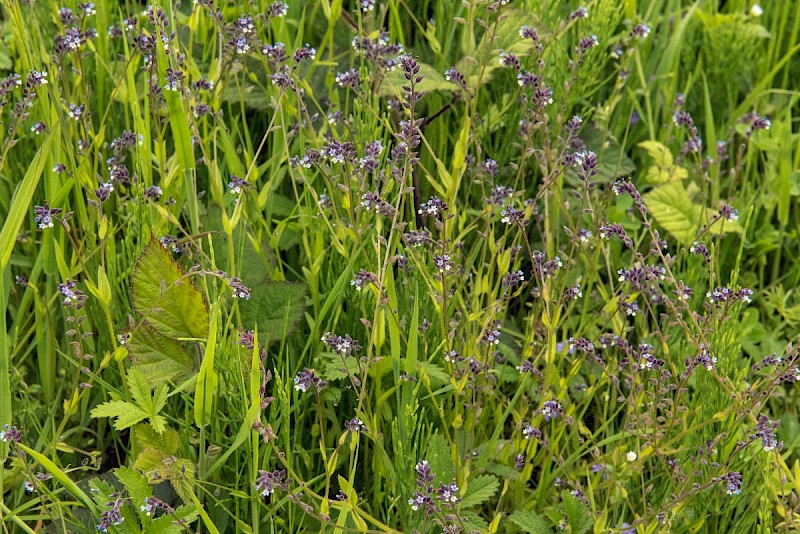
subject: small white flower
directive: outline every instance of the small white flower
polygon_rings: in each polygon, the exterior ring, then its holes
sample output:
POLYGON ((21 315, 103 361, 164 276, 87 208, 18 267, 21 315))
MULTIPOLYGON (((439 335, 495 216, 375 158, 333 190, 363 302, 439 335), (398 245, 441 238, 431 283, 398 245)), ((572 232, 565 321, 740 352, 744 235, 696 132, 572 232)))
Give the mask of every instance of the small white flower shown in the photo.
POLYGON ((629 451, 626 456, 628 462, 635 462, 638 457, 637 453, 633 451, 629 451))
POLYGON ((750 11, 750 15, 753 17, 758 17, 762 15, 763 14, 763 10, 758 4, 754 4, 751 8, 750 11))

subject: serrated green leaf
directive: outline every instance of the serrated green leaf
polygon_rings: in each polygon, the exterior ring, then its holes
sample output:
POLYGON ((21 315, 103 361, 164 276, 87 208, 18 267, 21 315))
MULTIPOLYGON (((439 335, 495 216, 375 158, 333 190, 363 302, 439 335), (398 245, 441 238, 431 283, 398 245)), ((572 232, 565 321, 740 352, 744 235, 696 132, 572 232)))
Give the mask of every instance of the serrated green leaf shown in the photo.
POLYGON ((133 502, 137 508, 142 504, 145 498, 152 495, 152 489, 146 477, 136 470, 124 466, 114 470, 114 474, 123 485, 128 492, 133 502))
POLYGON ((552 531, 546 520, 535 512, 526 510, 517 510, 509 516, 509 519, 520 528, 524 532, 530 534, 551 534, 552 531))
POLYGON ((251 296, 249 300, 239 300, 239 307, 243 328, 252 329, 257 326, 259 333, 265 334, 270 339, 280 339, 284 334, 284 325, 287 333, 291 333, 302 319, 305 306, 305 285, 299 283, 277 282, 267 282, 251 288, 251 296))
POLYGON ((132 367, 141 371, 151 385, 159 385, 168 381, 173 381, 192 372, 195 366, 194 360, 178 341, 161 335, 144 321, 132 334, 127 346, 132 362, 132 367))
POLYGON ((428 441, 428 446, 425 458, 429 463, 432 471, 437 478, 435 479, 444 483, 449 483, 455 476, 455 469, 452 458, 449 444, 445 438, 439 434, 433 434, 428 441))
POLYGON ((137 261, 132 278, 132 301, 134 309, 160 334, 168 337, 179 338, 186 337, 204 339, 208 336, 209 319, 207 302, 203 296, 185 276, 183 271, 156 239, 153 237, 137 261))
POLYGON ((168 395, 167 394, 167 387, 164 383, 155 388, 153 395, 153 414, 158 414, 164 407, 166 403, 168 395))
POLYGON ((650 213, 659 225, 681 244, 688 245, 694 241, 701 227, 703 208, 693 203, 686 190, 681 182, 671 182, 655 188, 642 197, 650 213))
POLYGON ((131 395, 137 406, 149 415, 153 415, 155 412, 151 395, 151 389, 144 374, 138 368, 131 367, 127 374, 127 384, 130 391, 131 395))
POLYGON ((421 364, 419 372, 421 377, 426 375, 430 378, 432 382, 437 382, 440 384, 445 383, 449 383, 452 377, 452 375, 448 373, 441 367, 435 364, 421 364))
POLYGON ((688 171, 682 167, 674 165, 673 161, 673 157, 669 149, 664 145, 657 141, 645 141, 638 144, 638 146, 646 150, 653 160, 653 165, 649 168, 645 177, 647 183, 655 184, 664 183, 677 180, 682 180, 688 177, 688 171))
POLYGON ((496 477, 487 474, 478 476, 469 482, 466 494, 461 502, 461 507, 466 508, 479 505, 491 499, 496 493, 500 485, 496 477))
POLYGON ((663 144, 658 141, 651 140, 640 142, 638 146, 644 149, 653 160, 654 165, 663 168, 667 168, 673 166, 673 157, 670 150, 663 144))
POLYGON ((459 515, 468 527, 467 532, 487 532, 489 527, 488 522, 482 517, 472 510, 460 510, 459 515))
POLYGON ((131 430, 131 439, 134 446, 135 454, 147 448, 150 448, 162 451, 165 455, 175 455, 179 451, 180 439, 178 432, 171 428, 165 428, 162 433, 156 433, 151 426, 143 424, 137 424, 131 430))
POLYGON ((592 524, 592 519, 587 508, 584 503, 579 500, 566 490, 561 493, 563 506, 563 510, 567 518, 571 531, 577 534, 583 534, 591 528, 592 524))
POLYGON ((114 423, 114 429, 121 430, 134 425, 147 418, 149 414, 134 404, 125 401, 117 400, 107 402, 99 405, 91 411, 91 416, 94 418, 108 417, 116 419, 114 423))

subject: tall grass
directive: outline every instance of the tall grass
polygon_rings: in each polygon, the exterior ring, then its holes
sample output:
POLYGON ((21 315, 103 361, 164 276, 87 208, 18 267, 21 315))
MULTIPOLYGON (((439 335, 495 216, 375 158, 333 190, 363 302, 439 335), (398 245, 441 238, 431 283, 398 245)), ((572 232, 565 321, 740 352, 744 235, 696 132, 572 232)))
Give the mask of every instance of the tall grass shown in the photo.
POLYGON ((0 133, 0 299, 5 306, 0 339, 0 410, 4 465, 0 517, 8 531, 219 532, 794 532, 798 518, 797 327, 796 203, 800 157, 797 129, 800 19, 796 1, 753 6, 739 1, 588 2, 376 1, 121 4, 104 0, 87 4, 4 1, 0 133))

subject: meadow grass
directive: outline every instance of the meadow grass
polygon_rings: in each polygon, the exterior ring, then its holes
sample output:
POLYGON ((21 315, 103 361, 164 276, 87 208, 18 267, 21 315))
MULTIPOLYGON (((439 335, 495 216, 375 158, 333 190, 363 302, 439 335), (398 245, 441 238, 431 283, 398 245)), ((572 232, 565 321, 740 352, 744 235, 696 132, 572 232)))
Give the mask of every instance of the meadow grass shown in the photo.
POLYGON ((0 455, 0 517, 7 532, 560 532, 796 532, 800 515, 799 347, 798 255, 800 20, 799 2, 618 1, 356 0, 132 3, 2 0, 0 60, 0 301, 0 455))

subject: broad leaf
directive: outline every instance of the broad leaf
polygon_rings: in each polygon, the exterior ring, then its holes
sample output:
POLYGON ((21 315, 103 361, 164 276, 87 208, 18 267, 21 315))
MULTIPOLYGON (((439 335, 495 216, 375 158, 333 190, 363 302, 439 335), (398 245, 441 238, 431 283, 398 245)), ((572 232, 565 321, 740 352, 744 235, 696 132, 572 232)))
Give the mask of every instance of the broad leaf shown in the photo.
POLYGON ((145 322, 136 329, 128 342, 127 347, 133 363, 132 367, 141 371, 151 385, 158 385, 190 373, 194 370, 195 364, 193 358, 181 345, 178 341, 159 334, 145 322))
POLYGON ((588 531, 592 525, 592 519, 587 508, 584 503, 579 500, 567 491, 562 491, 563 509, 567 517, 568 523, 571 528, 571 532, 578 534, 582 534, 588 531))
POLYGON ((462 508, 475 506, 484 503, 493 497, 499 488, 500 484, 496 477, 489 475, 481 475, 469 482, 466 494, 461 503, 462 508))
POLYGON ((239 300, 239 306, 243 328, 254 329, 257 325, 259 333, 264 333, 270 340, 279 339, 286 334, 291 333, 302 319, 305 306, 305 286, 299 283, 277 282, 268 282, 251 287, 251 296, 249 300, 239 300))
POLYGON ((650 213, 660 225, 674 238, 683 245, 689 245, 694 241, 702 225, 703 208, 693 203, 686 190, 681 182, 671 182, 655 188, 642 197, 650 213))
POLYGON ((453 463, 449 444, 441 434, 433 434, 428 441, 428 448, 425 457, 428 461, 432 472, 435 476, 437 481, 445 483, 449 483, 455 476, 455 468, 453 463))
POLYGON ((178 432, 171 428, 167 428, 160 434, 155 432, 150 425, 138 424, 133 427, 131 431, 131 440, 134 445, 136 452, 149 448, 155 449, 160 451, 167 455, 175 455, 179 451, 180 439, 178 432))
POLYGON ((640 142, 638 146, 645 149, 653 160, 653 165, 648 170, 646 177, 647 183, 657 184, 677 180, 682 180, 688 177, 688 171, 680 166, 674 165, 672 155, 668 148, 662 144, 656 141, 640 142))
POLYGON ((510 515, 509 519, 521 529, 521 531, 530 534, 550 534, 553 532, 544 518, 532 511, 524 510, 518 510, 510 515))
POLYGON ((202 295, 189 280, 181 268, 154 237, 149 243, 137 261, 132 278, 132 300, 134 309, 147 320, 150 325, 159 333, 165 336, 176 338, 184 337, 205 339, 208 334, 209 315, 207 303, 202 295))
POLYGON ((100 404, 91 411, 91 416, 94 418, 108 417, 115 418, 114 427, 118 431, 132 426, 147 418, 149 414, 134 404, 120 400, 115 400, 100 404))
POLYGON ((143 504, 144 499, 152 495, 152 489, 146 477, 136 470, 123 466, 114 470, 114 474, 123 485, 128 492, 132 501, 137 507, 143 504))
POLYGON ((146 378, 142 372, 136 368, 131 367, 127 374, 127 382, 131 395, 139 408, 151 415, 155 412, 153 402, 150 394, 151 390, 146 378))

